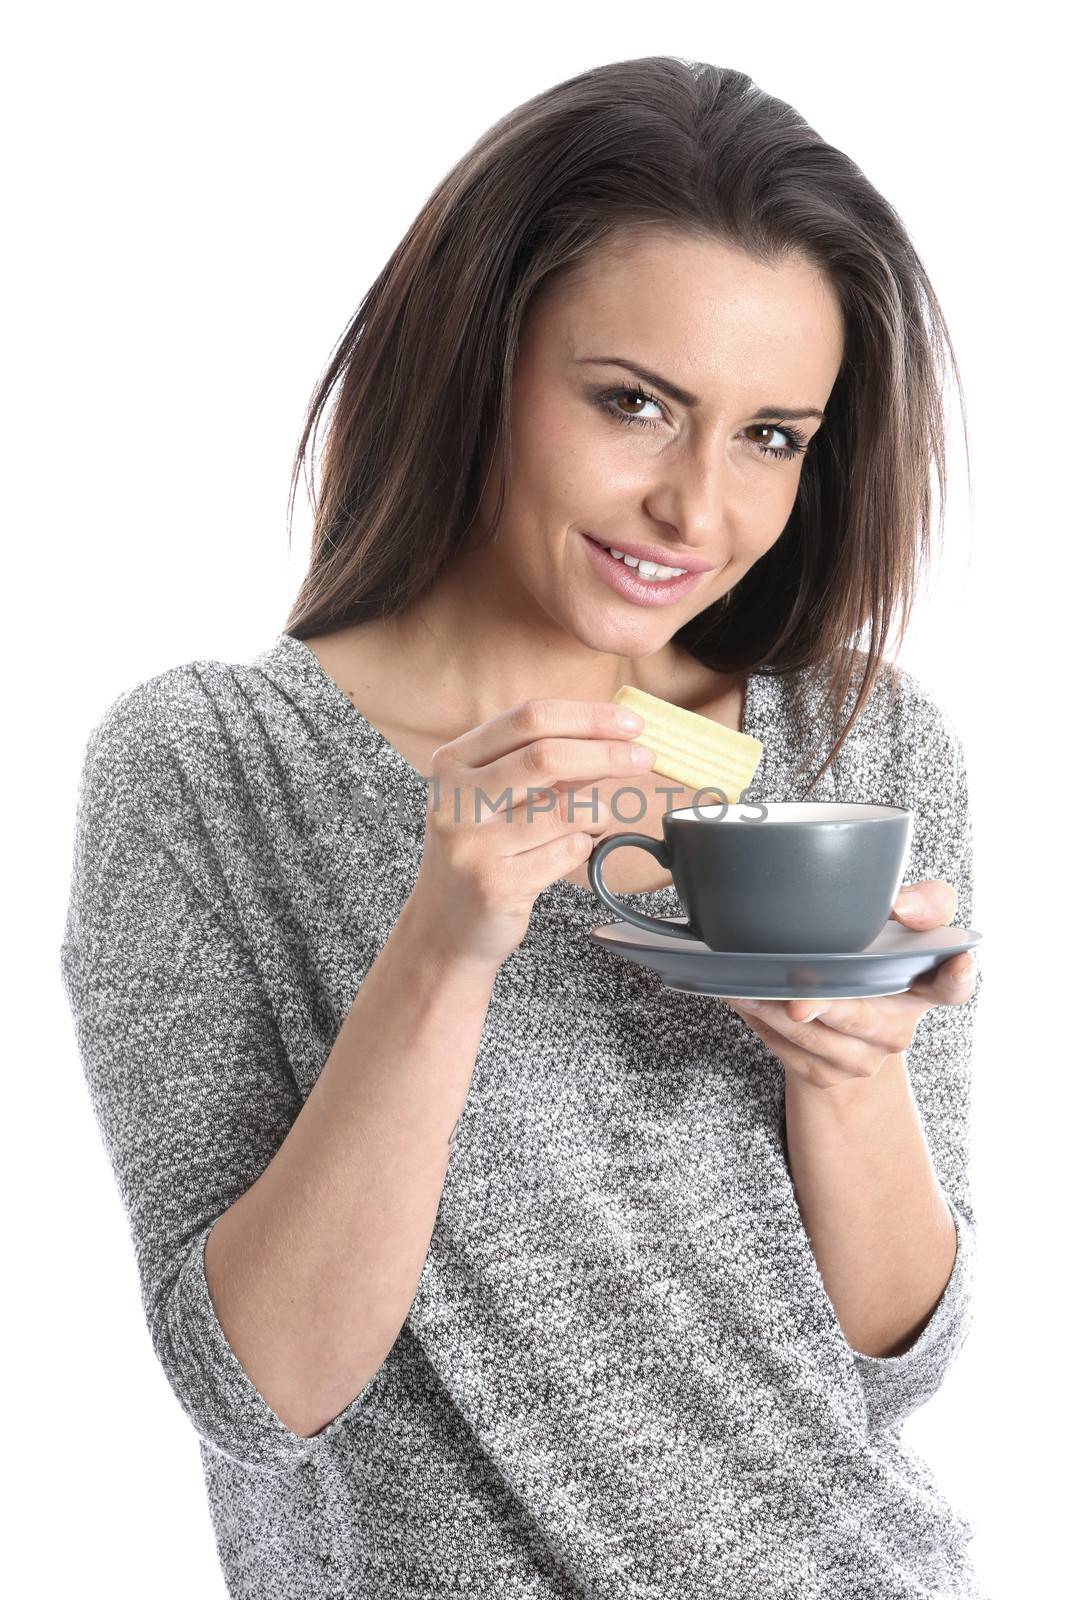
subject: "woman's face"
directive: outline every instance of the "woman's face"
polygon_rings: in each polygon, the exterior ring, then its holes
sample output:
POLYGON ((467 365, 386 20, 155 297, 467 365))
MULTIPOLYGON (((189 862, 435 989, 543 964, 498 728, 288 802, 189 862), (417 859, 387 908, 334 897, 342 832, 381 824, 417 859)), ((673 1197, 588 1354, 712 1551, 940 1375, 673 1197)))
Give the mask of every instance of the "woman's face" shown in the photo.
MULTIPOLYGON (((580 278, 551 283, 527 317, 514 376, 512 474, 499 533, 477 558, 481 579, 491 578, 497 598, 534 604, 560 627, 596 650, 638 657, 660 649, 682 625, 730 589, 781 536, 794 502, 805 456, 785 453, 812 440, 843 357, 844 322, 830 284, 808 263, 768 266, 716 242, 638 231, 583 266, 580 278), (615 582, 615 559, 598 546, 651 545, 663 550, 668 566, 701 565, 706 569, 660 592, 660 604, 644 604, 627 588, 639 575, 633 568, 615 582), (667 384, 688 392, 690 404, 668 393, 667 384), (637 366, 660 376, 641 380, 637 366)), ((492 508, 497 486, 495 458, 481 504, 492 508)))

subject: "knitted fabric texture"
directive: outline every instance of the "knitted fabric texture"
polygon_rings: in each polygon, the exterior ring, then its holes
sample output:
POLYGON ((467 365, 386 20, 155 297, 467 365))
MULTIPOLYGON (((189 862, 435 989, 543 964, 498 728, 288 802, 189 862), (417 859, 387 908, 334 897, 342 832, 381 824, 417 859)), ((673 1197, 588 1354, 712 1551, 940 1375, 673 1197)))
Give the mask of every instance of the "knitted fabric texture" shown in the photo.
MULTIPOLYGON (((560 878, 538 896, 524 941, 499 969, 418 1292, 400 1334, 374 1379, 313 1439, 291 1432, 260 1395, 230 1348, 207 1291, 203 1250, 213 1223, 263 1172, 298 1115, 359 988, 412 890, 420 864, 429 784, 343 694, 305 643, 285 634, 247 664, 194 660, 122 692, 90 731, 82 772, 61 968, 91 1101, 131 1229, 147 1326, 163 1372, 198 1436, 217 1551, 230 1595, 246 1600, 417 1600, 458 1594, 482 1600, 899 1600, 980 1594, 967 1549, 972 1532, 900 1428, 936 1392, 968 1333, 976 1228, 968 1177, 970 1067, 976 999, 928 1011, 906 1055, 912 1089, 958 1237, 952 1274, 931 1319, 905 1354, 879 1360, 851 1350, 823 1285, 798 1209, 786 1158, 783 1067, 735 1011, 718 998, 676 992, 586 937, 610 919, 591 891, 560 878)), ((966 769, 958 734, 911 674, 894 669, 810 798, 906 805, 915 817, 904 881, 944 878, 958 890, 957 926, 972 921, 972 852, 966 769)), ((814 712, 815 675, 749 676, 742 727, 766 747, 751 792, 760 801, 796 799, 831 745, 814 712)), ((673 886, 632 895, 634 906, 669 917, 684 912, 673 886)))

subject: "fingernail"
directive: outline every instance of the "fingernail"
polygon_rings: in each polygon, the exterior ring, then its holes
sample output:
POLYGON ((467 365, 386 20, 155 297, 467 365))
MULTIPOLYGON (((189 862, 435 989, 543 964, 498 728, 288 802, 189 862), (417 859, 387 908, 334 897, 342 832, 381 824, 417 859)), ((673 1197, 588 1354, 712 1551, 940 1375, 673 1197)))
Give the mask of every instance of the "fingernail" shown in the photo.
POLYGON ((913 889, 904 890, 899 894, 895 903, 898 910, 911 911, 917 911, 923 908, 924 898, 919 891, 913 889))
POLYGON ((953 981, 960 984, 964 984, 970 981, 973 973, 974 965, 973 959, 968 959, 966 965, 952 974, 953 981))

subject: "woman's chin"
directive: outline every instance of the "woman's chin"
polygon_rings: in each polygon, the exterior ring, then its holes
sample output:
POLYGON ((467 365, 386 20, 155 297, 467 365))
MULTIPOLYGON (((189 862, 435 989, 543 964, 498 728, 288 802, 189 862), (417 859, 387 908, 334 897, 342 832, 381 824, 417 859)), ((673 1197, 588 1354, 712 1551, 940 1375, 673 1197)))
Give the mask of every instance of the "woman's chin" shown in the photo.
POLYGON ((589 649, 605 654, 639 657, 654 654, 665 646, 681 624, 673 619, 669 624, 663 612, 657 615, 643 614, 626 619, 605 617, 602 613, 596 616, 591 607, 589 612, 575 618, 569 625, 572 635, 589 649))

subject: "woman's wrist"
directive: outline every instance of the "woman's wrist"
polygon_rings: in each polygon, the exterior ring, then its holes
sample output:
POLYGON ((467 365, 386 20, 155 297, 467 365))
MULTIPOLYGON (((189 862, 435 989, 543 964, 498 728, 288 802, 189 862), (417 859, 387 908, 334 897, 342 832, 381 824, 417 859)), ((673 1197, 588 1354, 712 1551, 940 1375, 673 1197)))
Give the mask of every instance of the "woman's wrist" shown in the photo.
POLYGON ((421 968, 431 967, 440 981, 462 984, 478 992, 491 991, 500 965, 468 954, 449 944, 426 914, 413 893, 403 907, 392 935, 403 948, 412 962, 421 968))

